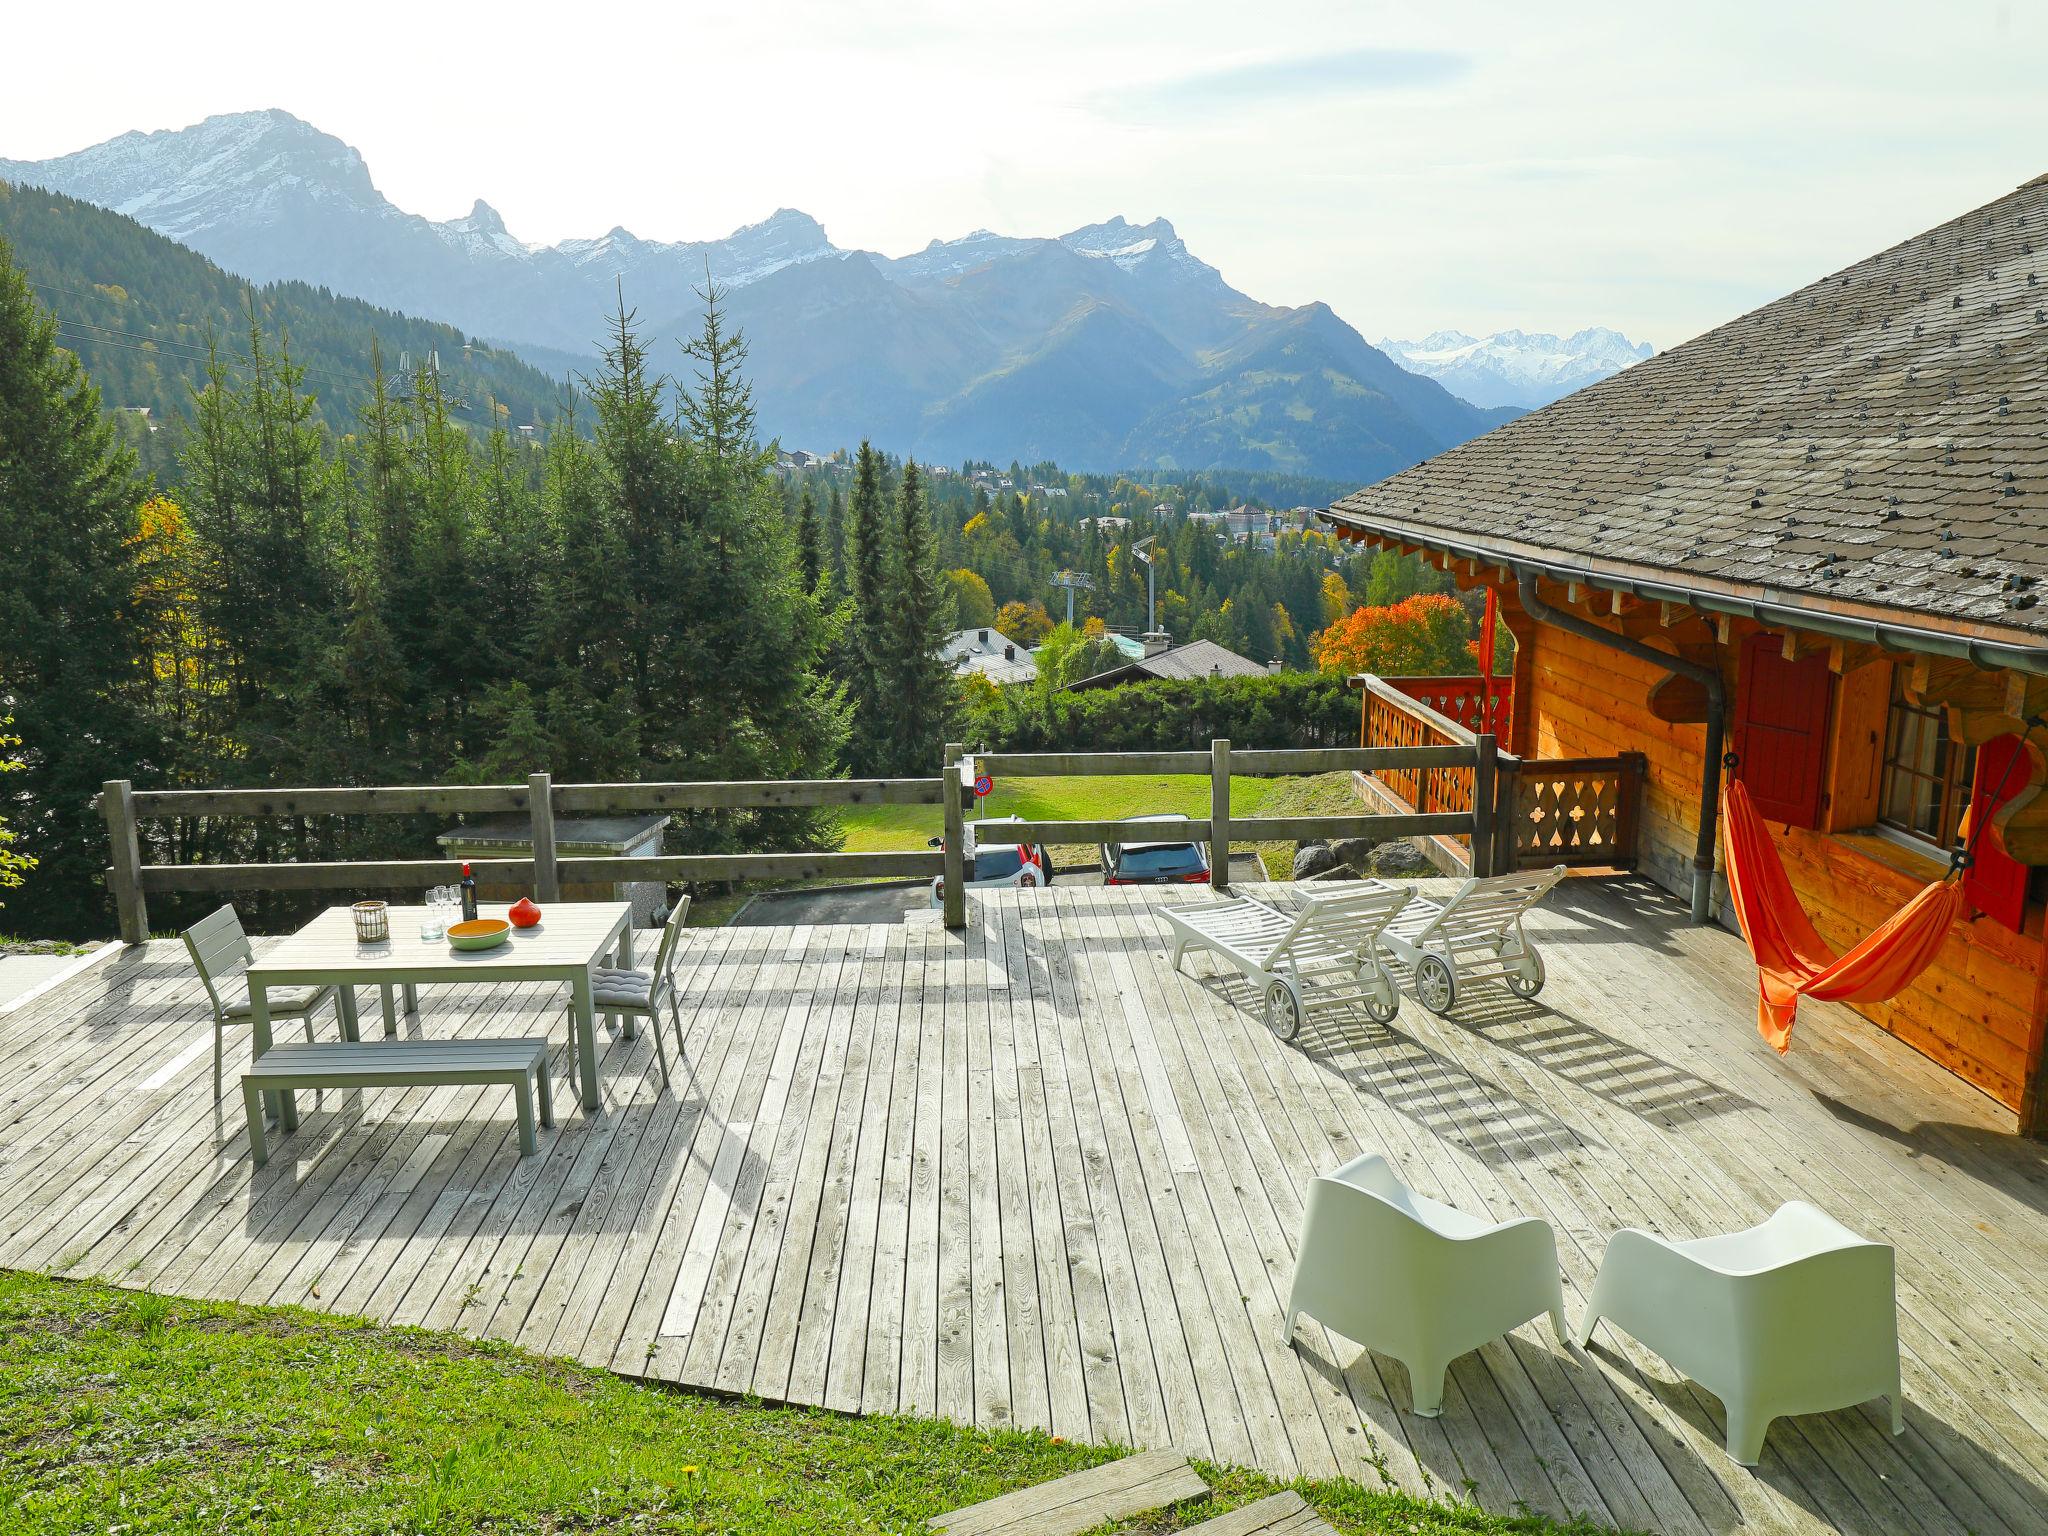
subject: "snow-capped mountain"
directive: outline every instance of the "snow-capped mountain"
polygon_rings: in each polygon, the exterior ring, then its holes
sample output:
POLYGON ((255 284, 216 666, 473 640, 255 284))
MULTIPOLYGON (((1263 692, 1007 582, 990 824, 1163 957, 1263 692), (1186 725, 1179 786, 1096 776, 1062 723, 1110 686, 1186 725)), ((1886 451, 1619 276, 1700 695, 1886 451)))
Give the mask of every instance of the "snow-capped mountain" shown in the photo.
POLYGON ((1252 300, 1192 253, 1166 218, 1136 225, 1119 216, 1054 237, 1017 237, 980 230, 897 259, 835 246, 815 218, 788 207, 718 240, 649 241, 625 229, 549 245, 522 241, 484 200, 462 218, 435 222, 391 204, 354 148, 281 110, 216 116, 187 129, 129 134, 40 163, 0 160, 0 175, 123 212, 250 280, 297 279, 404 313, 450 323, 559 372, 588 368, 620 289, 650 335, 667 338, 695 331, 706 272, 727 289, 729 320, 745 330, 763 431, 823 447, 867 437, 925 458, 1052 458, 1079 468, 1242 466, 1374 479, 1484 430, 1498 418, 1393 365, 1324 305, 1287 309, 1252 300))
POLYGON ((690 242, 647 241, 622 228, 550 246, 520 241, 488 203, 478 199, 467 217, 438 222, 399 209, 381 194, 358 151, 287 112, 273 110, 214 116, 186 129, 127 134, 70 155, 39 162, 0 161, 0 177, 49 188, 124 213, 256 282, 295 278, 397 309, 457 323, 479 335, 586 355, 623 277, 644 315, 665 319, 692 306, 708 262, 719 282, 738 287, 802 262, 841 256, 814 218, 786 208, 721 240, 690 242))
POLYGON ((1457 330, 1436 331, 1420 341, 1382 340, 1379 347, 1409 371, 1436 379, 1461 398, 1480 406, 1537 408, 1653 355, 1649 343, 1633 343, 1611 328, 1591 327, 1564 338, 1509 329, 1479 339, 1457 330))

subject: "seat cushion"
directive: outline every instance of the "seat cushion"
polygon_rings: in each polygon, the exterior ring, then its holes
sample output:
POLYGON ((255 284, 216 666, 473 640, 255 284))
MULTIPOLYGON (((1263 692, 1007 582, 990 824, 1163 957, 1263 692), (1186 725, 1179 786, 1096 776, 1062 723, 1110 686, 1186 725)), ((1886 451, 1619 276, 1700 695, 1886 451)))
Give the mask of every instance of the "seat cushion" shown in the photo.
POLYGON ((653 980, 651 973, 635 970, 600 966, 592 969, 593 1003, 600 1010, 607 1008, 651 1008, 653 980))
MULTIPOLYGON (((324 986, 269 987, 265 996, 271 1017, 295 1016, 312 1011, 331 989, 324 986)), ((225 1017, 241 1019, 252 1017, 252 1009, 245 979, 239 976, 217 985, 225 1017)))

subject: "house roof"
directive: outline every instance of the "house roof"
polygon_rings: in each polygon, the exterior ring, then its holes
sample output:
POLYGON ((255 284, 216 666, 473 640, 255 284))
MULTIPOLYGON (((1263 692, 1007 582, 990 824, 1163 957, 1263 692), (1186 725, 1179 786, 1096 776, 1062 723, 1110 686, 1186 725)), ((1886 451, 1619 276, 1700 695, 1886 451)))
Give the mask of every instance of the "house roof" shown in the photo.
POLYGON ((957 674, 980 673, 998 685, 1036 680, 1037 668, 1029 649, 1016 643, 990 625, 954 631, 942 645, 940 655, 957 674))
POLYGON ((2048 638, 2048 342, 2048 176, 1338 502, 1323 515, 1335 527, 1502 564, 1550 558, 1590 585, 1629 588, 1629 578, 1651 573, 1695 591, 2030 646, 2048 638))
POLYGON ((1069 689, 1097 688, 1153 679, 1179 679, 1268 675, 1265 667, 1211 641, 1198 640, 1185 645, 1099 673, 1068 685, 1069 689))

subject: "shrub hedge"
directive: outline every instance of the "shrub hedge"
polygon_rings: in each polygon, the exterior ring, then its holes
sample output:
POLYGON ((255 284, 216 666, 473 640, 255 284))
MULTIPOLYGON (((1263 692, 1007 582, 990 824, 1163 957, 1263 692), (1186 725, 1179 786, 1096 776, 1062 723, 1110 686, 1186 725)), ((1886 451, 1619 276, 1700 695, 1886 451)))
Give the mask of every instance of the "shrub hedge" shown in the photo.
POLYGON ((1356 746, 1361 702, 1337 674, 1298 672, 1259 678, 1168 680, 1070 692, 1030 688, 1009 688, 975 700, 968 714, 967 743, 978 751, 1051 752, 1106 752, 1204 749, 1214 737, 1226 737, 1239 746, 1265 748, 1356 746))

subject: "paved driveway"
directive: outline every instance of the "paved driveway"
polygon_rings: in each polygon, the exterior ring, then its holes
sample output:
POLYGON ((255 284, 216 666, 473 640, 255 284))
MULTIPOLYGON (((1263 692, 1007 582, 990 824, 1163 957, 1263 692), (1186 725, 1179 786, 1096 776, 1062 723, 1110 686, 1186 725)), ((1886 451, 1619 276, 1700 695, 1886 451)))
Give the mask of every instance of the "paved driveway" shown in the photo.
MULTIPOLYGON (((929 909, 929 886, 922 882, 915 884, 865 884, 807 889, 759 894, 730 919, 731 924, 755 926, 897 923, 909 912, 929 909)), ((1233 878, 1239 883, 1264 881, 1265 875, 1255 853, 1239 853, 1232 859, 1233 878)), ((1056 884, 1098 886, 1103 879, 1099 868, 1058 870, 1056 884)))

